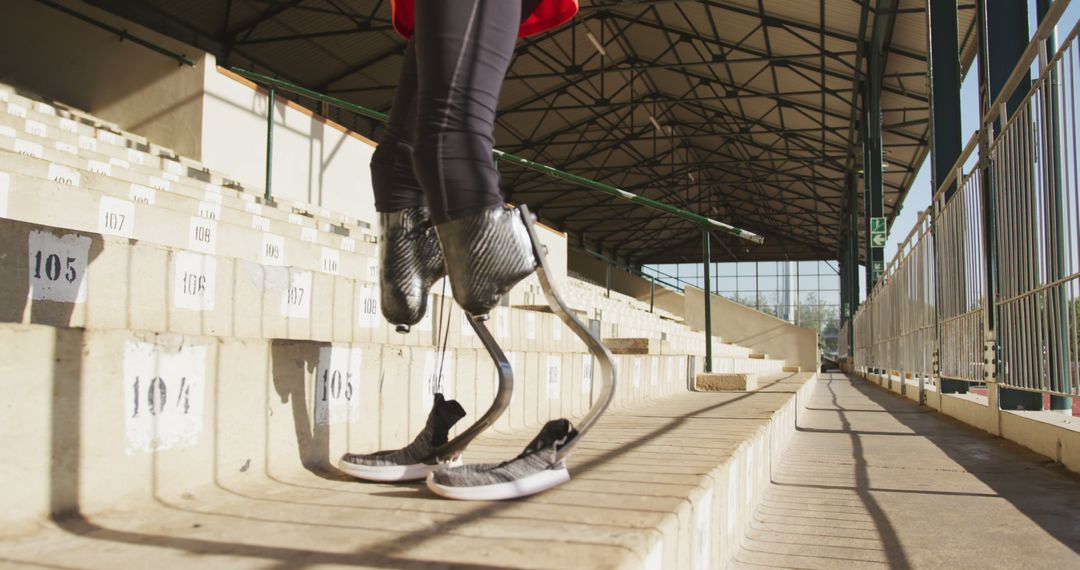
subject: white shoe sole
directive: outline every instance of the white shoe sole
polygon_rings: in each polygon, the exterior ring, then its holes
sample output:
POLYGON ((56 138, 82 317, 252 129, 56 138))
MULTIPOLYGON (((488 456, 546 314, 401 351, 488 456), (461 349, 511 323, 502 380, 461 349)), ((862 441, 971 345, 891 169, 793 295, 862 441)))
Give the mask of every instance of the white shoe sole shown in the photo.
POLYGON ((559 485, 569 480, 570 476, 568 470, 564 467, 560 469, 547 469, 521 479, 513 481, 479 486, 462 487, 442 485, 434 482, 432 474, 428 476, 427 483, 428 488, 438 495, 450 499, 480 501, 503 500, 524 497, 544 491, 559 485))
MULTIPOLYGON (((403 482, 424 480, 439 464, 424 464, 426 463, 396 466, 372 466, 352 464, 341 459, 338 464, 340 470, 353 477, 369 481, 380 482, 403 482)), ((457 458, 446 464, 450 466, 457 466, 462 464, 461 458, 457 458)))

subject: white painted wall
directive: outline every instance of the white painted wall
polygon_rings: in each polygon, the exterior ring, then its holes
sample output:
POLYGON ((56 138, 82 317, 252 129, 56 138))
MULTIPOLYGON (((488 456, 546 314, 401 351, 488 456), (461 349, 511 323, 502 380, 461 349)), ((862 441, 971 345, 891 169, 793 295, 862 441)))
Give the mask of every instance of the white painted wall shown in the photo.
MULTIPOLYGON (((272 191, 279 201, 300 201, 319 206, 372 223, 376 221, 369 166, 375 146, 372 142, 344 132, 338 127, 278 99, 274 107, 275 116, 272 191)), ((201 160, 208 167, 229 175, 246 186, 264 188, 265 172, 267 93, 209 64, 204 69, 204 90, 202 123, 201 160)), ((212 63, 213 55, 206 55, 212 63)))

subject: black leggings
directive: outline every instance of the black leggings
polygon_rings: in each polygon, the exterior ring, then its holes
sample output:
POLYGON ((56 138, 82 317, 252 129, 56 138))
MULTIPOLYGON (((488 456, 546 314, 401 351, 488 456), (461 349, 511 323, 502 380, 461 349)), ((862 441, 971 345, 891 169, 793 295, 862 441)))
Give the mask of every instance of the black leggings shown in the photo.
POLYGON ((435 224, 463 217, 503 204, 492 154, 496 108, 502 83, 512 58, 520 24, 532 11, 540 0, 415 0, 415 31, 407 46, 387 131, 372 157, 371 168, 376 211, 389 212, 411 207, 428 206, 435 224))

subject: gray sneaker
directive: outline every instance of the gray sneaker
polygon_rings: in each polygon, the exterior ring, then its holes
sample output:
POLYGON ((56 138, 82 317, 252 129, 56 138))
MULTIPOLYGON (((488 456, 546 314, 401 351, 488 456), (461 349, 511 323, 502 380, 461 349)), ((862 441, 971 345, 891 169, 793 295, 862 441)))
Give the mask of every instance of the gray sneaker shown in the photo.
POLYGON ((434 403, 424 428, 410 444, 403 448, 366 454, 344 453, 339 462, 339 468, 344 472, 354 477, 371 481, 388 482, 413 481, 423 479, 440 464, 435 454, 436 449, 447 442, 449 431, 466 413, 462 406, 454 400, 447 401, 441 393, 434 395, 434 403))
POLYGON ((566 418, 547 422, 535 439, 514 459, 496 464, 477 464, 458 466, 440 466, 429 474, 427 485, 434 493, 447 498, 466 500, 500 500, 527 496, 552 488, 570 479, 564 462, 556 460, 556 451, 578 434, 566 418))

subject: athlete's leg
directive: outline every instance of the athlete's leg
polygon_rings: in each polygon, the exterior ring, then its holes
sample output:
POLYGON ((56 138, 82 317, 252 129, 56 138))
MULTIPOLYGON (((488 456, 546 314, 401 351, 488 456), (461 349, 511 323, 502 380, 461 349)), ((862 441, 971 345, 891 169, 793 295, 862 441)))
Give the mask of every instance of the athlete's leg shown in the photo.
POLYGON ((419 76, 416 132, 413 163, 436 224, 500 206, 503 202, 492 154, 496 108, 502 84, 513 54, 521 19, 522 5, 516 0, 416 0, 414 38, 419 76))
POLYGON ((422 319, 427 309, 428 292, 432 284, 445 274, 442 252, 430 220, 426 199, 414 172, 412 160, 417 95, 417 69, 415 45, 411 40, 407 46, 388 127, 372 158, 371 170, 376 209, 379 213, 380 237, 379 241, 381 312, 388 322, 395 325, 399 332, 406 332, 422 319))
POLYGON ((422 207, 427 205, 426 199, 414 172, 412 159, 417 96, 417 64, 414 42, 410 40, 406 48, 387 129, 373 155, 370 165, 376 210, 380 212, 393 212, 408 208, 422 207))

